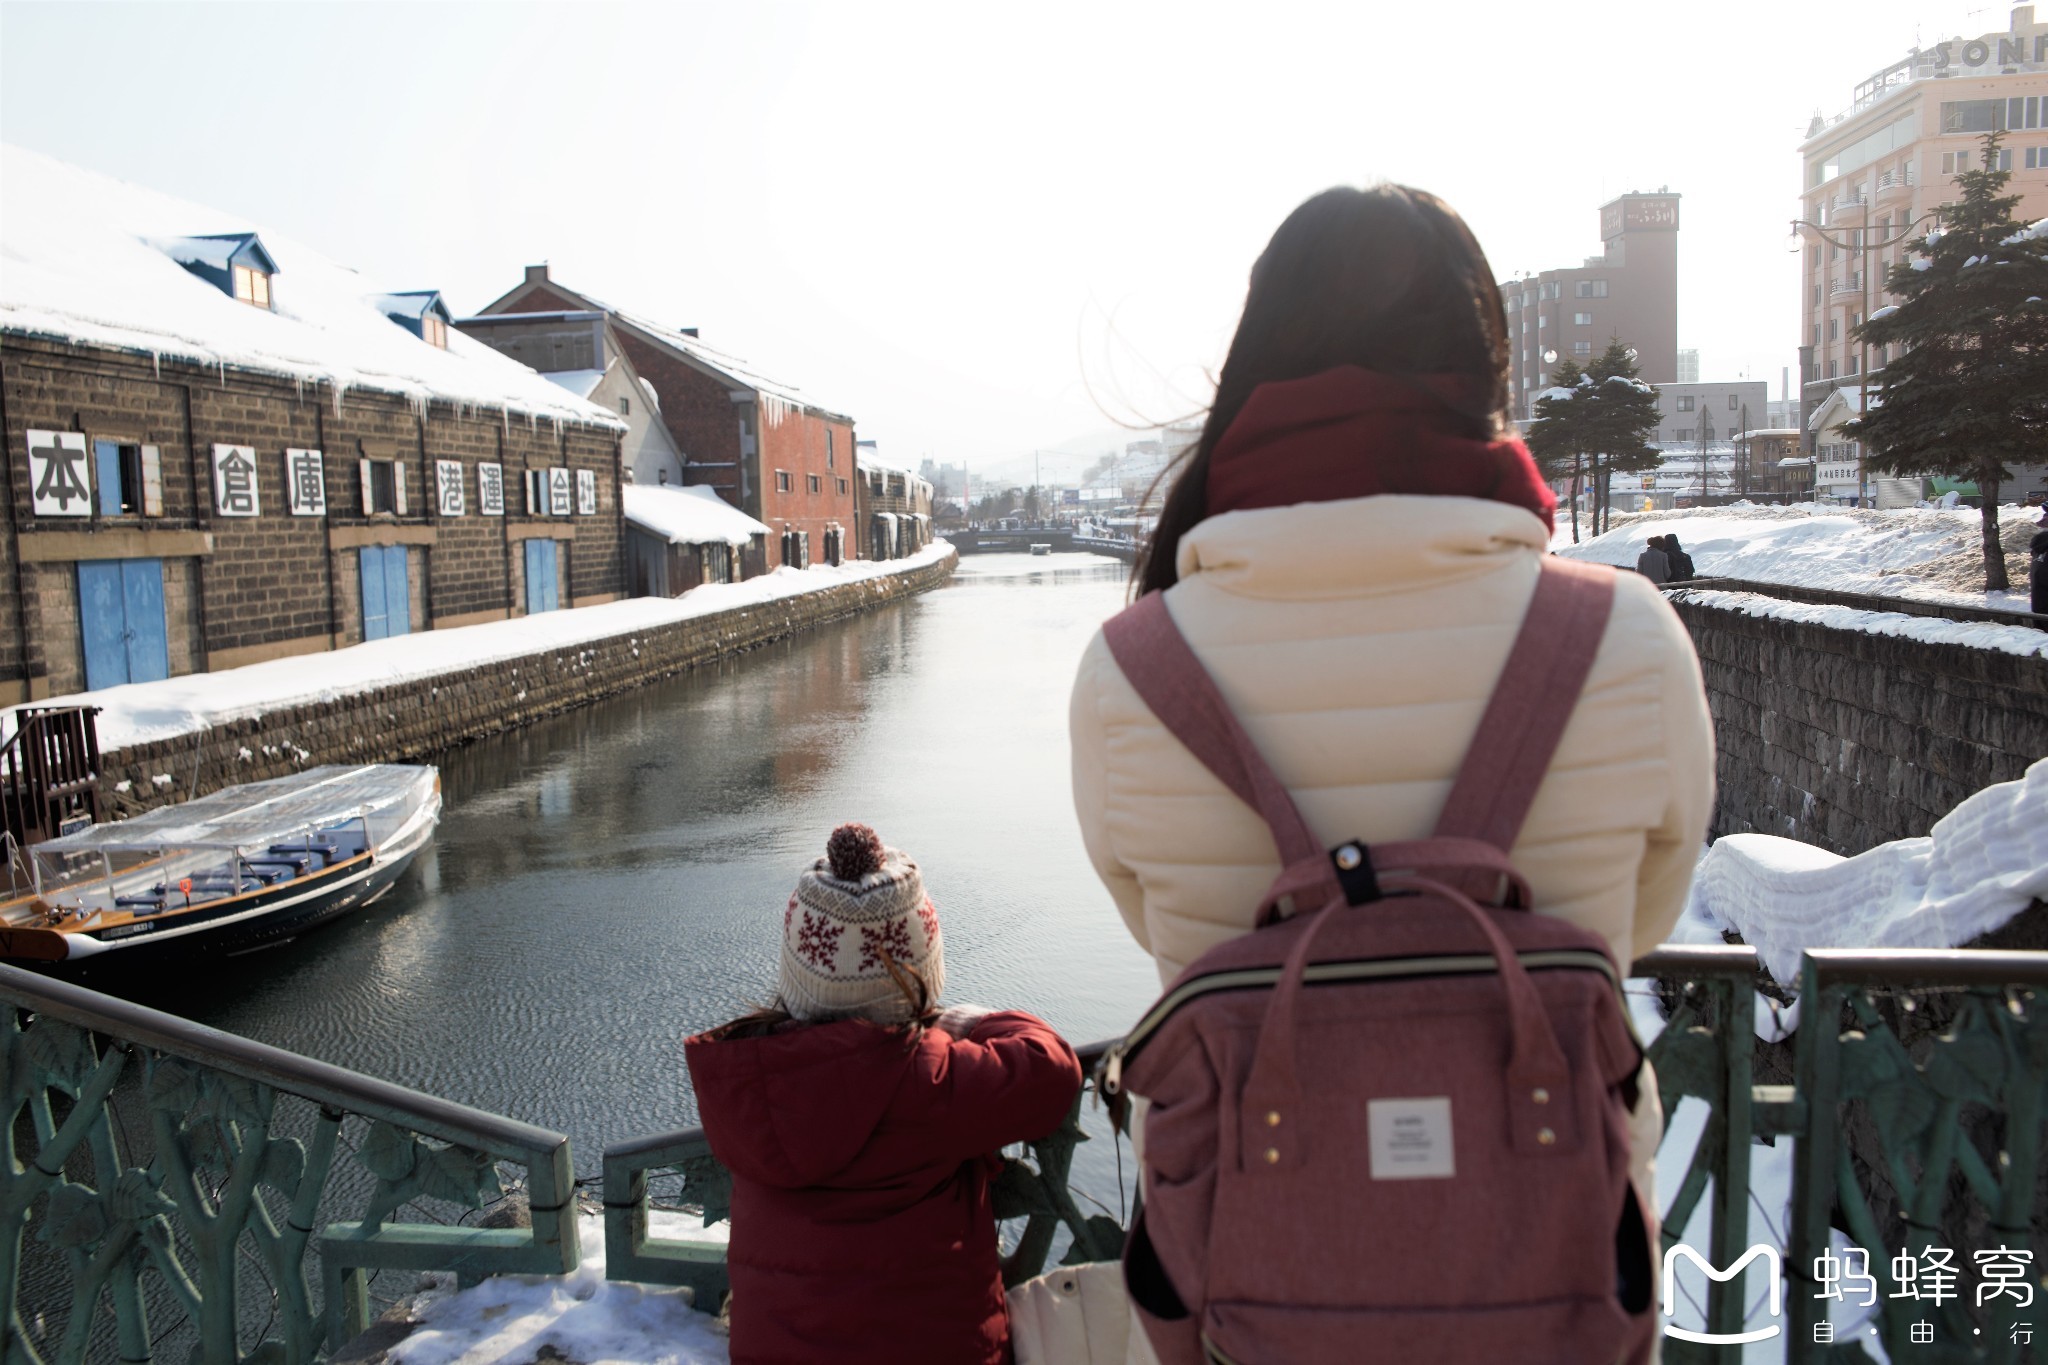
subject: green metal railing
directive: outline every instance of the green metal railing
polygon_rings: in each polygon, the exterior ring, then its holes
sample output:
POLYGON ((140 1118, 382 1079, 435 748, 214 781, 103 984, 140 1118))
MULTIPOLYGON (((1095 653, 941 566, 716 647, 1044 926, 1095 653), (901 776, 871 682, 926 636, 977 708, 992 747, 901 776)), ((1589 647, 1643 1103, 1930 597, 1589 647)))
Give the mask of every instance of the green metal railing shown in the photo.
MULTIPOLYGON (((436 1099, 14 968, 0 967, 0 1088, 7 1094, 7 1161, 0 1168, 0 1361, 152 1360, 169 1320, 205 1361, 306 1361, 365 1329, 370 1317, 370 1274, 381 1269, 452 1271, 466 1280, 503 1272, 565 1274, 578 1264, 568 1140, 559 1134, 436 1099), (532 1229, 472 1228, 431 1221, 434 1209, 477 1210, 501 1193, 500 1163, 524 1167, 532 1229), (36 1303, 24 1306, 24 1275, 40 1269, 36 1303)), ((1750 1246, 1751 1162, 1757 1143, 1793 1138, 1791 1225, 1783 1244, 1785 1357, 1798 1365, 1868 1359, 1855 1343, 1823 1341, 1822 1266, 1840 1236, 1866 1252, 1877 1335, 1894 1358, 2005 1364, 2032 1358, 2022 1327, 2048 1328, 2048 1279, 2039 1260, 2048 1133, 2048 952, 1813 951, 1806 954, 1794 1046, 1760 1047, 1754 1033, 1760 972, 1748 947, 1667 947, 1634 963, 1631 977, 1652 982, 1670 1016, 1649 1049, 1667 1116, 1690 1097, 1707 1112, 1663 1226, 1668 1251, 1708 1200, 1707 1261, 1732 1267, 1750 1246), (1903 1297, 1927 1253, 1946 1248, 1962 1273, 1946 1302, 1903 1297), (1995 1251, 2025 1273, 1984 1302, 1974 1253, 1995 1251), (1759 1059, 1791 1083, 1756 1084, 1759 1059)), ((714 1235, 652 1236, 653 1189, 711 1226, 729 1217, 731 1183, 699 1128, 611 1146, 602 1166, 608 1276, 692 1287, 699 1307, 714 1308, 727 1287, 724 1243, 714 1235)), ((1010 1229, 1006 1281, 1041 1271, 1064 1237, 1066 1263, 1117 1256, 1124 1236, 1119 1217, 1080 1208, 1072 1168, 1089 1112, 1085 1089, 1059 1131, 1015 1154, 992 1185, 996 1213, 1010 1229)), ((1739 1335, 1749 1314, 1740 1278, 1706 1283, 1705 1331, 1739 1335)), ((1667 1339, 1664 1356, 1675 1364, 1720 1359, 1734 1348, 1667 1339)), ((1081 1050, 1090 1073, 1104 1043, 1081 1050)))
MULTIPOLYGON (((1667 1117, 1689 1096, 1705 1105, 1706 1117, 1663 1222, 1663 1248, 1671 1249, 1708 1199, 1709 1243, 1698 1250, 1716 1267, 1733 1267, 1750 1247, 1751 1159, 1757 1143, 1794 1139, 1793 1222, 1783 1248, 1785 1305, 1780 1338, 1793 1365, 1868 1360, 1855 1344, 1816 1340, 1815 1260, 1831 1251, 1831 1228, 1840 1227, 1876 1264, 1902 1251, 1921 1252, 1948 1226, 1962 1232, 1987 1226, 2003 1248, 2035 1251, 2031 1217, 2042 1196, 2044 1089, 2048 1089, 2048 1022, 2039 993, 2048 986, 2048 954, 1974 951, 1816 951, 1807 954, 1792 1084, 1755 1084, 1758 958, 1745 946, 1671 946, 1634 962, 1630 978, 1655 983, 1670 1018, 1648 1049, 1667 1117), (1842 1125, 1874 1114, 1857 1128, 1858 1143, 1885 1166, 1904 1203, 1906 1235, 1884 1236, 1842 1125), (1929 1009, 1901 990, 1958 1002, 1908 1048, 1883 1021, 1899 1011, 1926 1016, 1929 1009), (1975 1143, 2001 1143, 1997 1159, 1983 1158, 1975 1143)), ((697 1128, 607 1148, 604 1165, 608 1272, 616 1277, 694 1286, 701 1306, 713 1308, 726 1289, 723 1242, 657 1239, 648 1235, 649 1177, 660 1170, 681 1182, 668 1199, 703 1209, 707 1223, 729 1215, 730 1181, 697 1128)), ((1108 1215, 1081 1213, 1068 1183, 1086 1090, 1060 1131, 1008 1164, 993 1188, 998 1218, 1024 1220, 1004 1270, 1010 1284, 1040 1271, 1062 1230, 1068 1234, 1067 1262, 1115 1257, 1123 1231, 1108 1215)), ((1898 1354, 1923 1344, 1909 1337, 1920 1301, 1881 1299, 1875 1325, 1892 1358, 2018 1363, 2034 1348, 2011 1333, 2027 1317, 2010 1296, 1980 1314, 1953 1300, 1932 1326, 1946 1353, 1898 1354)), ((1706 1283, 1705 1333, 1735 1337, 1746 1328, 1745 1283, 1739 1277, 1706 1283)), ((1723 1360, 1739 1347, 1668 1339, 1662 1345, 1672 1365, 1723 1360)), ((2048 1285, 2036 1263, 2034 1325, 2048 1329, 2048 1285)), ((1105 1042, 1081 1050, 1091 1075, 1105 1042)))
POLYGON ((382 1269, 453 1271, 467 1281, 501 1272, 566 1273, 578 1265, 569 1141, 561 1134, 465 1107, 12 967, 0 966, 0 1086, 6 1105, 6 1152, 0 1167, 0 1288, 6 1294, 0 1362, 151 1361, 161 1338, 183 1331, 196 1361, 303 1362, 365 1330, 370 1323, 369 1275, 382 1269), (531 1228, 462 1227, 403 1218, 407 1210, 481 1208, 502 1193, 499 1162, 524 1168, 531 1228), (64 1300, 23 1313, 22 1282, 26 1262, 36 1258, 64 1300), (336 1194, 351 1202, 349 1221, 320 1221, 336 1194), (317 1253, 318 1306, 308 1252, 317 1253))

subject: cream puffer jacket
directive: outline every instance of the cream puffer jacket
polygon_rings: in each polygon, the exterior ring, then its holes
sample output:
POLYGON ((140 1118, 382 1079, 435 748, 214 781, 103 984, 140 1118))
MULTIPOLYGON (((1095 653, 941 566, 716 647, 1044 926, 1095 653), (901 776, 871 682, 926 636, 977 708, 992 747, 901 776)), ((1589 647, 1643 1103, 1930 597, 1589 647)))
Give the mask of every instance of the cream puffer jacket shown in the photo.
MULTIPOLYGON (((1518 507, 1465 497, 1385 496, 1220 514, 1196 525, 1179 544, 1179 582, 1165 594, 1174 619, 1321 842, 1411 840, 1429 835, 1525 613, 1548 540, 1540 519, 1518 507)), ((1711 725, 1693 646, 1677 616, 1643 577, 1619 573, 1613 613, 1591 675, 1512 854, 1540 913, 1562 917, 1605 938, 1621 967, 1662 941, 1681 910, 1711 811, 1714 767, 1711 725)), ((1126 681, 1098 632, 1084 654, 1071 701, 1073 784, 1084 844, 1134 937, 1155 957, 1163 985, 1210 947, 1251 930, 1253 912, 1280 867, 1267 826, 1164 729, 1126 681)))
MULTIPOLYGON (((1541 520, 1520 508, 1473 498, 1386 496, 1229 513, 1200 522, 1179 544, 1177 584, 1165 593, 1173 619, 1325 846, 1355 838, 1374 843, 1429 835, 1531 599, 1548 538, 1541 520)), ((1682 624, 1647 579, 1623 572, 1595 666, 1510 857, 1530 884, 1536 909, 1599 933, 1622 968, 1663 940, 1681 911, 1711 811, 1715 768, 1711 724, 1695 652, 1682 624)), ((1123 676, 1099 632, 1084 653, 1071 701, 1073 786, 1085 846, 1134 937, 1154 956, 1164 986, 1211 946, 1252 930, 1254 911, 1280 867, 1266 824, 1165 731, 1123 676)), ((1654 1159, 1663 1129, 1655 1082, 1646 1062, 1631 1123, 1631 1178, 1655 1231, 1654 1159)))

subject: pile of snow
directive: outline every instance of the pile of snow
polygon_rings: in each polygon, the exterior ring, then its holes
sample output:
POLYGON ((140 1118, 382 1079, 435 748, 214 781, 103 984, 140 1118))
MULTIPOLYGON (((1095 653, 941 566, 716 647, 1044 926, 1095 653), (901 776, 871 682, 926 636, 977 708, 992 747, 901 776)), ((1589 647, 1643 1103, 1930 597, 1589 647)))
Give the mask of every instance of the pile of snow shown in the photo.
POLYGON ((675 544, 725 544, 744 547, 754 535, 772 535, 772 528, 729 504, 713 490, 705 487, 626 484, 620 490, 623 513, 629 523, 675 544))
MULTIPOLYGON (((729 1365, 729 1347, 711 1316, 693 1309, 686 1291, 606 1281, 603 1217, 592 1215, 577 1220, 582 1262, 576 1272, 564 1277, 498 1276, 448 1296, 421 1300, 416 1310, 421 1325, 386 1353, 393 1365, 530 1365, 550 1346, 558 1359, 596 1365, 606 1362, 632 1362, 636 1365, 729 1365)), ((724 1223, 707 1229, 693 1216, 653 1211, 649 1229, 653 1236, 701 1241, 728 1232, 724 1223)))
MULTIPOLYGON (((1970 508, 1914 508, 1888 511, 1803 505, 1769 506, 1740 503, 1731 506, 1615 515, 1611 530, 1573 545, 1568 511, 1560 511, 1551 547, 1561 556, 1633 568, 1650 536, 1676 534, 1702 577, 1724 577, 1826 590, 1874 594, 2023 611, 2029 606, 2023 572, 2013 593, 1982 592, 1981 516, 1970 508)), ((2016 507, 2000 508, 2001 540, 2010 555, 2021 552, 2035 529, 2040 511, 2016 507)))
POLYGON ((1966 622, 1894 612, 1871 611, 1836 605, 1802 603, 1755 593, 1702 590, 1678 590, 1672 599, 1741 612, 1760 619, 1766 617, 1872 634, 1892 636, 1933 644, 1953 644, 2029 657, 2048 658, 2048 632, 2025 625, 2007 625, 1990 622, 1966 622))
POLYGON ((1796 986, 1801 953, 1808 948, 1944 948, 1958 946, 2004 925, 2036 899, 2048 899, 2048 759, 2041 759, 2019 780, 1989 787, 1968 798, 1935 825, 1929 836, 1895 841, 1848 859, 1794 840, 1759 834, 1733 834, 1717 839, 1698 864, 1680 940, 1705 938, 1720 942, 1720 929, 1734 930, 1752 947, 1775 980, 1796 986))
POLYGON ((683 621, 857 582, 915 571, 944 561, 954 550, 938 540, 911 557, 884 561, 864 560, 799 569, 783 566, 766 575, 737 583, 703 585, 677 598, 639 598, 464 627, 428 631, 210 673, 199 673, 56 698, 36 705, 89 705, 101 708, 97 729, 103 752, 157 741, 295 706, 326 701, 554 650, 579 662, 583 645, 629 636, 683 621))
MULTIPOLYGON (((393 286, 431 282, 367 280, 303 245, 242 218, 182 201, 11 146, 0 150, 0 183, 6 184, 7 210, 0 218, 0 329, 216 367, 230 366, 333 387, 336 403, 349 388, 396 393, 416 402, 441 399, 512 416, 624 428, 616 415, 566 392, 526 367, 450 328, 444 351, 388 318, 376 302, 393 286), (270 311, 241 302, 189 271, 161 245, 166 240, 256 231, 277 266, 270 311)), ((179 249, 189 256, 206 245, 186 242, 179 249)))

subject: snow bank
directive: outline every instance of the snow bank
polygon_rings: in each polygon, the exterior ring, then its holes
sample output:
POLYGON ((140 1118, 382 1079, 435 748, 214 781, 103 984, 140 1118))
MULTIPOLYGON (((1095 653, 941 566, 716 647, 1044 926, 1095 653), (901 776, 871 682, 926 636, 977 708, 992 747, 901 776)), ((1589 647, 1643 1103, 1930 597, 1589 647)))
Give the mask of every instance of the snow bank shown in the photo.
MULTIPOLYGON (((438 398, 529 420, 547 419, 625 428, 615 413, 588 403, 475 340, 450 328, 444 351, 387 318, 376 302, 393 286, 428 282, 367 280, 305 246, 237 215, 207 209, 11 146, 0 149, 0 182, 6 185, 9 211, 0 216, 0 329, 215 367, 231 366, 334 387, 336 394, 358 387, 399 394, 417 402, 438 398), (158 243, 168 239, 256 231, 280 269, 272 282, 272 311, 241 303, 188 270, 158 243)), ((176 248, 181 256, 205 255, 208 244, 185 241, 176 248)))
POLYGON ((914 571, 942 562, 953 548, 939 540, 906 559, 780 569, 745 582, 699 586, 679 598, 639 598, 445 630, 433 630, 211 673, 200 673, 51 699, 36 705, 93 705, 101 708, 98 725, 101 749, 114 750, 173 737, 294 706, 315 703, 553 650, 573 651, 589 643, 847 584, 914 571))
POLYGON ((1810 948, 1941 948, 1957 946, 2003 926, 2035 899, 2048 899, 2048 759, 2041 759, 2020 780, 1990 786, 1963 801, 1922 838, 1894 841, 1849 859, 1788 839, 1759 834, 1733 834, 1717 840, 1697 865, 1686 919, 1713 930, 1732 929, 1756 949, 1765 968, 1783 985, 1796 985, 1801 951, 1810 948))
MULTIPOLYGON (((1551 547, 1561 556, 1633 568, 1649 536, 1677 534, 1700 574, 1826 590, 1896 596, 2026 611, 2026 591, 1987 594, 1981 590, 1981 514, 1972 508, 1914 508, 1891 511, 1798 504, 1786 506, 1737 505, 1621 515, 1605 534, 1572 545, 1569 512, 1561 512, 1551 547)), ((2040 515, 2037 509, 2000 508, 2001 534, 2009 553, 2026 544, 2040 515)))
POLYGON ((704 487, 627 484, 620 487, 623 510, 628 522, 676 544, 720 543, 745 546, 753 535, 773 535, 772 528, 725 502, 714 490, 704 487))
POLYGON ((2030 657, 2048 657, 2048 632, 2022 625, 2005 625, 1989 622, 1961 622, 1902 613, 1871 611, 1836 605, 1800 603, 1753 593, 1706 590, 1681 590, 1672 594, 1674 600, 1741 611, 1753 617, 1779 619, 1902 638, 1933 644, 1955 644, 2030 657))
MULTIPOLYGON (((729 1365, 729 1348, 710 1315, 694 1310, 685 1291, 606 1281, 603 1217, 592 1215, 577 1220, 582 1255, 579 1270, 566 1277, 497 1276, 454 1294, 421 1302, 418 1329, 388 1350, 387 1359, 399 1365, 529 1365, 551 1346, 559 1358, 585 1365, 729 1365)), ((655 1236, 700 1239, 725 1231, 723 1224, 706 1230, 694 1216, 655 1212, 650 1215, 650 1230, 655 1236)))

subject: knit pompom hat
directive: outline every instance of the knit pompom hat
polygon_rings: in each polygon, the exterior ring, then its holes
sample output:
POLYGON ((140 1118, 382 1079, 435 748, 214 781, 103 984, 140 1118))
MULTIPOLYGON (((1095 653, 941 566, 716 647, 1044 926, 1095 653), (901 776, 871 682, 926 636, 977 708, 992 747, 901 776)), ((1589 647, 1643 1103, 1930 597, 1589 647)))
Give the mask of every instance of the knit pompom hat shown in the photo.
POLYGON ((810 1023, 858 1017, 889 1026, 910 1021, 914 1008, 887 965, 914 969, 927 985, 928 1005, 937 1006, 944 984, 942 941, 937 914, 924 889, 917 864, 900 850, 885 847, 871 827, 848 823, 836 828, 828 841, 827 854, 802 875, 785 911, 779 972, 779 1000, 792 1016, 810 1023))

